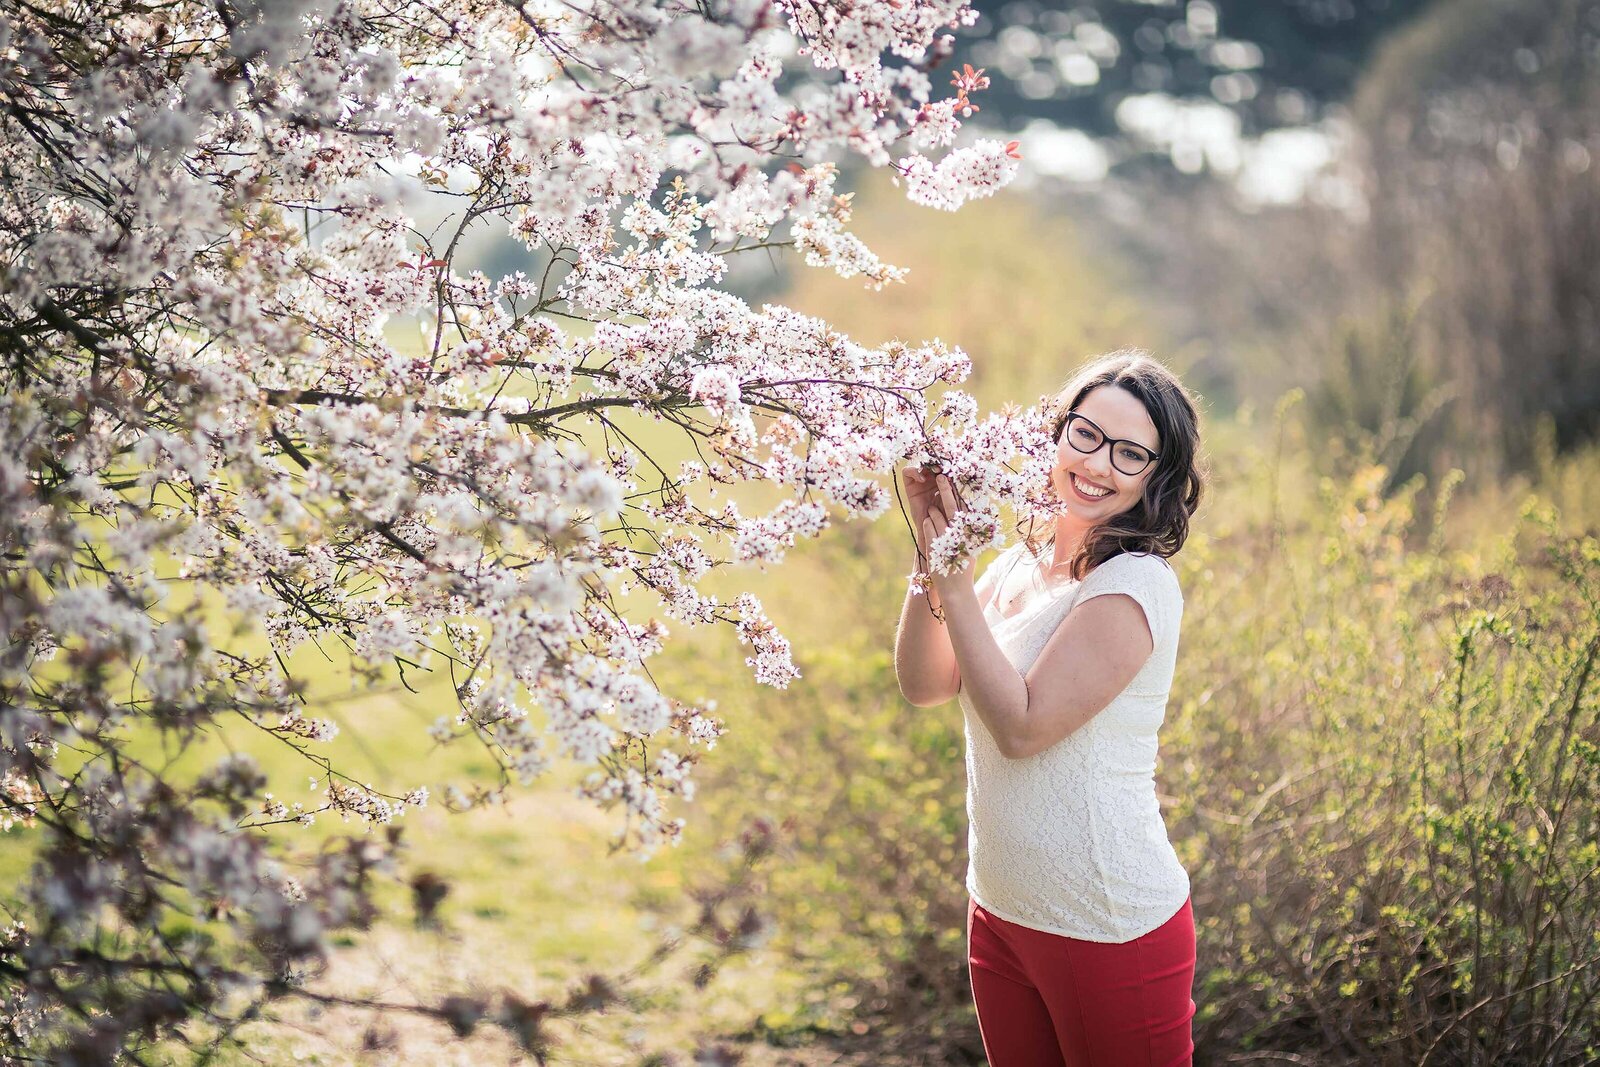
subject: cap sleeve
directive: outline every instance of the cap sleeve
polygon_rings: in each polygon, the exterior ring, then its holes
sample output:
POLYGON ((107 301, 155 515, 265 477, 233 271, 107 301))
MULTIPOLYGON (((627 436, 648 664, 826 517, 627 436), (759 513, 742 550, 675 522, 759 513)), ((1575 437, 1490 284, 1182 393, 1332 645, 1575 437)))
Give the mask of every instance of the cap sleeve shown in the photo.
POLYGON ((1162 648, 1175 638, 1181 621, 1183 602, 1176 575, 1166 561, 1156 555, 1123 553, 1101 563, 1084 580, 1076 603, 1082 603, 1094 597, 1111 594, 1126 594, 1141 606, 1151 631, 1154 647, 1162 648))

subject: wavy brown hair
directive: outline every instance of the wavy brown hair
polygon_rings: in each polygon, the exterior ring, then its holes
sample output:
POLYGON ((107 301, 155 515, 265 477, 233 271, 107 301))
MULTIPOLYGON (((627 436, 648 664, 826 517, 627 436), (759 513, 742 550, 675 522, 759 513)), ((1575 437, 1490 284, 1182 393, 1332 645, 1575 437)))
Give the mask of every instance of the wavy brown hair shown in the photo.
MULTIPOLYGON (((1200 465, 1198 415, 1193 398, 1175 375, 1143 349, 1123 348, 1093 361, 1076 372, 1050 403, 1053 422, 1052 440, 1059 441, 1067 416, 1094 388, 1115 384, 1140 399, 1158 432, 1157 449, 1159 456, 1144 483, 1140 501, 1129 510, 1092 528, 1069 565, 1072 578, 1079 579, 1108 559, 1125 552, 1149 553, 1165 558, 1176 554, 1187 539, 1190 519, 1198 507, 1206 477, 1200 465)), ((1036 557, 1054 545, 1055 529, 1051 521, 1047 535, 1040 535, 1030 517, 1017 530, 1036 557)))

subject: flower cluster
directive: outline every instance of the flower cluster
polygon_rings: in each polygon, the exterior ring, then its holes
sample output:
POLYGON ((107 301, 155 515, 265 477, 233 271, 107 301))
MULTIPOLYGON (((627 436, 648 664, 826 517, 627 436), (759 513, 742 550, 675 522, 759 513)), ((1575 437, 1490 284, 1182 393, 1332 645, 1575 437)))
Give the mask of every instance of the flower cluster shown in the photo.
MULTIPOLYGON (((966 0, 912 0, 892 5, 725 0, 691 5, 635 0, 541 5, 455 0, 400 6, 365 0, 130 5, 103 0, 45 0, 0 12, 0 123, 8 149, 0 208, 0 548, 0 824, 42 834, 29 905, 43 918, 25 996, 49 1008, 46 1043, 133 1043, 174 1030, 189 1011, 250 1014, 310 965, 328 929, 359 920, 387 824, 430 795, 413 781, 385 790, 349 779, 332 765, 338 726, 290 666, 319 651, 364 679, 451 675, 457 700, 428 732, 436 743, 480 745, 497 780, 433 785, 448 809, 496 802, 564 757, 588 767, 583 795, 623 809, 623 839, 643 854, 677 839, 694 760, 665 745, 711 748, 725 727, 713 708, 658 692, 647 670, 674 623, 733 627, 758 681, 781 688, 797 677, 788 642, 748 592, 723 600, 700 587, 719 567, 772 563, 837 517, 879 517, 893 502, 884 482, 907 457, 975 464, 963 483, 995 500, 1021 483, 978 470, 973 455, 1008 455, 1012 430, 938 427, 925 396, 967 377, 966 355, 938 342, 867 347, 788 307, 752 305, 719 287, 731 256, 790 245, 808 262, 879 287, 904 277, 851 232, 851 195, 836 188, 842 156, 897 169, 914 200, 947 208, 994 192, 1014 175, 1014 154, 990 141, 949 151, 977 76, 958 75, 954 100, 934 100, 930 71, 950 55, 950 29, 976 17, 966 0), (236 730, 309 764, 317 803, 283 803, 252 761, 140 763, 123 750, 132 730, 159 735, 170 753, 236 730), (271 824, 306 824, 328 810, 369 830, 286 891, 271 824), (494 279, 457 261, 461 233, 486 223, 524 244, 540 268, 494 279), (152 938, 182 908, 231 923, 233 950, 152 938), (664 422, 698 457, 670 471, 639 446, 640 420, 664 422), (787 497, 764 514, 747 516, 718 489, 767 482, 787 497), (419 197, 453 205, 452 226, 424 235, 412 214, 419 197), (114 913, 130 936, 85 940, 83 917, 114 913), (148 1005, 91 1032, 72 1023, 130 1003, 148 1005), (143 991, 110 990, 83 975, 127 974, 143 991), (195 988, 193 1004, 160 999, 172 982, 195 988), (66 745, 94 775, 57 769, 66 745)), ((22 1019, 9 979, 0 978, 3 1018, 22 1019)))
POLYGON ((984 138, 967 147, 953 150, 936 163, 922 155, 912 155, 899 160, 896 167, 906 183, 908 197, 916 203, 945 210, 955 210, 969 200, 990 195, 1010 182, 1017 172, 1016 143, 984 138))
POLYGON ((910 575, 912 587, 926 592, 934 573, 947 575, 984 550, 999 546, 1004 538, 1003 512, 1008 509, 1025 521, 1048 526, 1064 505, 1052 486, 1051 471, 1055 462, 1055 444, 1052 433, 1050 398, 1044 397, 1024 410, 1012 406, 978 419, 976 403, 970 395, 953 389, 943 396, 939 410, 945 421, 931 429, 925 446, 914 451, 909 461, 936 467, 949 479, 957 496, 957 509, 945 531, 930 544, 926 566, 910 575))

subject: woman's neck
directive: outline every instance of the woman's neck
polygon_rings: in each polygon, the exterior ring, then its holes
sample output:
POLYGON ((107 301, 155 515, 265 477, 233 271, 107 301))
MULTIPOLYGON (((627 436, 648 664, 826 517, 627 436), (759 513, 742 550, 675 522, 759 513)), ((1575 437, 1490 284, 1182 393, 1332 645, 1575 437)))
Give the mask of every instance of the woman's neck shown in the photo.
POLYGON ((1051 573, 1065 573, 1069 564, 1079 551, 1093 526, 1076 520, 1073 516, 1062 514, 1056 518, 1053 557, 1051 561, 1051 573))

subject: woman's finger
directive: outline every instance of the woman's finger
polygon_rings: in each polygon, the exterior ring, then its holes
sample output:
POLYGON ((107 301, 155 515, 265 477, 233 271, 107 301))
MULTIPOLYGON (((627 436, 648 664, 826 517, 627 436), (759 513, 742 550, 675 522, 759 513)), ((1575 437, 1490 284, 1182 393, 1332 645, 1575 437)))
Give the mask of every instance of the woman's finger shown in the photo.
POLYGON ((904 471, 904 482, 909 493, 916 498, 926 498, 932 490, 932 479, 924 469, 915 467, 906 467, 904 471))

